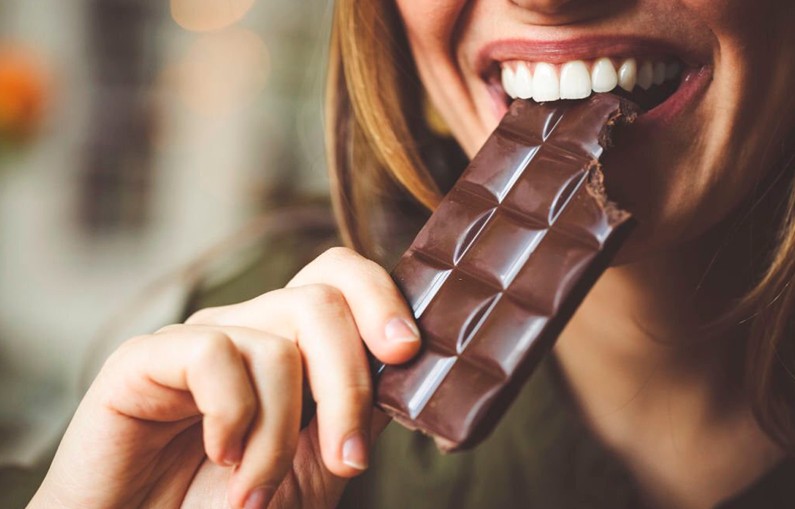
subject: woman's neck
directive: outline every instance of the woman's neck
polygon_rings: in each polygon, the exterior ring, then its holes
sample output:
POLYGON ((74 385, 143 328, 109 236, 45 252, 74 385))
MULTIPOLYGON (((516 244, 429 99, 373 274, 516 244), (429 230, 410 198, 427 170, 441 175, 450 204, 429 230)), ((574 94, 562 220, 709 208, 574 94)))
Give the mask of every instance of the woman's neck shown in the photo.
POLYGON ((739 267, 749 268, 749 260, 735 254, 715 266, 711 263, 718 244, 706 237, 673 253, 608 270, 585 299, 558 341, 555 352, 585 418, 595 434, 629 467, 650 507, 692 509, 707 509, 746 486, 780 460, 783 455, 757 427, 742 388, 742 375, 737 366, 743 331, 706 334, 708 327, 742 290, 726 287, 727 282, 741 283, 739 267), (709 277, 702 278, 709 265, 709 277))

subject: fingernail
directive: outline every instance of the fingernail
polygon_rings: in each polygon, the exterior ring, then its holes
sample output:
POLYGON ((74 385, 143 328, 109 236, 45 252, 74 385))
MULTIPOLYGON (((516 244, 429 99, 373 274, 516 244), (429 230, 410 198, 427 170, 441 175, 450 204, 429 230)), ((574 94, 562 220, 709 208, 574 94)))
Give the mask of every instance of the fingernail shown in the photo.
POLYGON ((241 462, 242 458, 242 450, 240 446, 233 446, 230 450, 226 452, 224 456, 222 461, 225 466, 232 467, 237 465, 241 462))
POLYGON ((342 460, 344 464, 358 470, 363 470, 367 469, 369 461, 367 443, 364 433, 360 432, 356 432, 344 441, 342 452, 342 460))
POLYGON ((266 486, 265 486, 254 489, 249 495, 245 502, 244 509, 265 509, 267 504, 274 494, 274 489, 266 486))
POLYGON ((409 343, 419 341, 419 333, 414 324, 409 322, 403 318, 396 317, 388 322, 385 328, 385 335, 387 340, 391 342, 402 343, 409 343))

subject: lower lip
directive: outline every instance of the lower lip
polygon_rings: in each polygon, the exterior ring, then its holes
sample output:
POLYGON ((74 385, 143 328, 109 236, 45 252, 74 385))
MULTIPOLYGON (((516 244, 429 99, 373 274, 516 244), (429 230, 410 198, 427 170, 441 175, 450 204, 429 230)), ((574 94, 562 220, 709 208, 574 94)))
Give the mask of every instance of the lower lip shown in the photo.
POLYGON ((679 88, 668 98, 664 102, 638 117, 635 127, 639 129, 650 128, 659 128, 671 124, 675 118, 685 111, 692 111, 695 102, 703 95, 712 79, 712 67, 704 66, 704 67, 687 69, 684 73, 679 88))
MULTIPOLYGON (((694 104, 704 93, 712 79, 712 67, 705 66, 698 68, 690 68, 683 73, 681 85, 675 92, 662 103, 639 116, 637 121, 633 125, 633 129, 643 130, 660 128, 670 124, 684 111, 691 110, 694 104)), ((502 88, 492 83, 489 87, 489 92, 492 97, 495 111, 499 120, 507 112, 508 108, 502 88)))

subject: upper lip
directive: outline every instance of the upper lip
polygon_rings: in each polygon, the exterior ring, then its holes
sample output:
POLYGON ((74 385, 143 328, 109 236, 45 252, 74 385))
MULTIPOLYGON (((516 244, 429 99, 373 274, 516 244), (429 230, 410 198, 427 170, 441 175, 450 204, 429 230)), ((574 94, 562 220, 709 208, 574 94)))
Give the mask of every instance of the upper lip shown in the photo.
POLYGON ((496 64, 508 61, 517 60, 558 64, 574 60, 584 60, 605 57, 619 57, 674 58, 678 59, 687 67, 699 67, 706 62, 706 57, 690 49, 669 41, 642 37, 591 36, 561 40, 502 39, 488 43, 476 54, 475 67, 478 74, 484 77, 493 72, 496 64))

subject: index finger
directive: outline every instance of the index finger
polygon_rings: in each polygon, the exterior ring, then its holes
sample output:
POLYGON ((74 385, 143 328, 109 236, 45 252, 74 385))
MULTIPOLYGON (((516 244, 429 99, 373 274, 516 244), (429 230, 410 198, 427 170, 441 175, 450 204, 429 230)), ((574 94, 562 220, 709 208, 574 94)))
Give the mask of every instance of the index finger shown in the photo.
POLYGON ((404 298, 387 271, 376 263, 365 258, 352 250, 344 248, 332 248, 305 267, 288 283, 288 287, 322 284, 337 288, 343 295, 349 306, 360 335, 370 351, 380 360, 386 363, 395 364, 407 361, 418 352, 420 344, 420 335, 412 314, 404 298))

